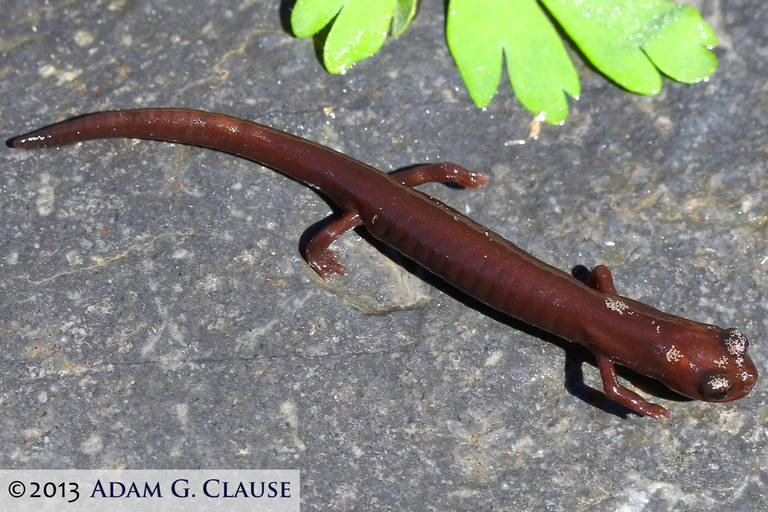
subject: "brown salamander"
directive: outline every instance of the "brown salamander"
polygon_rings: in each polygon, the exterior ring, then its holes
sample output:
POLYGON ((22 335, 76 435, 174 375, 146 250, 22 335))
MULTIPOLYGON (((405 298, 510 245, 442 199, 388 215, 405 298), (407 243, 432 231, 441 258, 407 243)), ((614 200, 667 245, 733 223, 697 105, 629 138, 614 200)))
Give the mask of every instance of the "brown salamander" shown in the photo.
POLYGON ((88 140, 123 137, 175 142, 219 150, 263 164, 321 191, 338 205, 344 213, 312 238, 305 250, 306 261, 324 278, 346 271, 338 261, 340 254, 328 249, 332 242, 345 232, 362 225, 374 236, 462 291, 511 316, 588 348, 596 357, 606 394, 630 409, 657 419, 670 414, 664 407, 652 403, 618 383, 615 363, 657 379, 684 396, 711 402, 732 401, 746 396, 757 382, 757 370, 747 353, 748 339, 737 329, 726 329, 677 317, 617 294, 609 269, 598 265, 584 283, 543 262, 455 210, 412 188, 417 185, 434 181, 453 182, 472 188, 488 184, 485 175, 448 163, 427 165, 388 175, 326 147, 265 126, 224 115, 184 109, 145 109, 97 113, 81 116, 11 139, 8 144, 19 149, 60 146, 88 140))

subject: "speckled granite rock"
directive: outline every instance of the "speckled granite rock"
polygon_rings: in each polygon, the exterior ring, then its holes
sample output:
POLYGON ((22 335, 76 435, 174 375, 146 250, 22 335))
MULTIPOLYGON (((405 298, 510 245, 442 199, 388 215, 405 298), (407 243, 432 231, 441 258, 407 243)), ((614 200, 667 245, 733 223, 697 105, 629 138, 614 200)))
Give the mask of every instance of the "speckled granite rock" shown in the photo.
MULTIPOLYGON (((761 381, 749 399, 721 405, 671 400, 661 389, 650 389, 674 414, 662 423, 629 414, 609 404, 602 410, 570 381, 579 370, 565 361, 572 348, 474 304, 388 252, 352 234, 341 242, 350 275, 320 285, 297 252, 303 231, 332 212, 315 193, 267 169, 215 152, 158 143, 113 141, 35 152, 0 150, 0 366, 0 466, 7 468, 299 468, 305 510, 764 510, 766 505, 766 385, 761 381)), ((329 76, 319 65, 312 41, 290 37, 278 1, 158 2, 19 2, 1 7, 0 125, 5 138, 68 116, 95 110, 157 106, 201 107, 263 122, 335 148, 384 170, 443 159, 492 173, 491 186, 470 192, 432 184, 423 188, 559 268, 606 263, 612 267, 620 292, 678 314, 743 330, 752 340, 751 355, 764 375, 768 350, 768 232, 768 6, 758 0, 697 3, 718 34, 720 67, 709 82, 692 87, 667 81, 659 98, 628 95, 581 65, 583 92, 564 127, 545 127, 537 140, 508 144, 527 137, 530 119, 505 86, 485 111, 472 106, 444 43, 442 4, 425 1, 410 30, 344 76, 329 76)), ((598 386, 598 372, 588 363, 583 368, 587 384, 598 386)))

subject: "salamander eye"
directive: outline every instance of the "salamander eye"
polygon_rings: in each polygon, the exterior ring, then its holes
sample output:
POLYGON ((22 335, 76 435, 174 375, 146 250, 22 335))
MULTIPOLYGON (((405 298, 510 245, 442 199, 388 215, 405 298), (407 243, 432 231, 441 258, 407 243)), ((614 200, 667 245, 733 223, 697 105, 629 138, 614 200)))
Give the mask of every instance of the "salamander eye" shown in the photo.
POLYGON ((699 386, 699 393, 703 400, 708 401, 717 401, 725 399, 728 395, 732 387, 734 379, 729 372, 717 370, 709 373, 703 376, 699 386))
POLYGON ((732 328, 724 331, 721 335, 721 341, 724 346, 730 355, 736 357, 741 357, 745 356, 749 347, 748 341, 745 335, 738 330, 732 328))

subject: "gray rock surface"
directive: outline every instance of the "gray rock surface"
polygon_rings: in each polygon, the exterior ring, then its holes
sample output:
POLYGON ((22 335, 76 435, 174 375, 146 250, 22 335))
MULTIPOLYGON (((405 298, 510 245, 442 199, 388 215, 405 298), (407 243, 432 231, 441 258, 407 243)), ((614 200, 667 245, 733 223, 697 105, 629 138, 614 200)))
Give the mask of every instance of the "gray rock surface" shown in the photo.
MULTIPOLYGON (((654 398, 671 409, 672 419, 657 422, 600 402, 571 384, 579 371, 565 359, 577 350, 476 305, 356 234, 339 241, 349 273, 322 284, 308 268, 297 249, 304 230, 333 212, 314 192, 263 167, 219 153, 176 145, 123 140, 41 151, 0 150, 0 468, 265 468, 301 469, 303 510, 600 510, 766 510, 768 477, 765 379, 746 400, 721 405, 676 400, 657 387, 648 388, 654 398)), ((472 192, 430 183, 427 190, 559 269, 604 263, 612 267, 619 292, 676 314, 743 330, 752 342, 751 355, 764 376, 768 351, 768 200, 768 5, 758 0, 697 3, 718 36, 720 66, 709 82, 691 86, 666 81, 658 98, 631 96, 579 62, 583 91, 564 127, 544 126, 538 139, 528 139, 530 117, 505 84, 487 109, 473 107, 445 45, 443 4, 427 0, 409 30, 345 75, 330 76, 321 68, 312 39, 295 39, 285 30, 285 8, 277 0, 156 2, 150 0, 61 2, 37 0, 0 5, 0 125, 4 139, 72 115, 98 110, 160 106, 203 108, 262 122, 332 147, 386 171, 441 159, 491 173, 491 186, 472 192)), ((600 387, 596 368, 583 364, 585 383, 600 387)))

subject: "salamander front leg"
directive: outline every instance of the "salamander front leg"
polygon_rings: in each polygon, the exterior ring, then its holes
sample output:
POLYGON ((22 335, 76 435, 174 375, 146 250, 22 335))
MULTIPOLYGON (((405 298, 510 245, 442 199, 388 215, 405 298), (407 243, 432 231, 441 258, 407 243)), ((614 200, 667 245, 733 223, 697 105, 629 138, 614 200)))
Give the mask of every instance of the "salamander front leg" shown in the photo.
POLYGON ((614 361, 610 358, 597 352, 596 356, 605 392, 608 396, 624 406, 641 414, 649 416, 659 421, 662 416, 669 418, 670 414, 668 410, 660 405, 651 403, 636 393, 624 387, 619 383, 615 368, 614 361))
POLYGON ((615 295, 617 294, 614 284, 611 272, 605 265, 597 265, 590 273, 585 283, 590 287, 605 293, 609 293, 615 295))
POLYGON ((329 246, 344 233, 358 226, 362 225, 362 221, 356 211, 347 211, 340 217, 319 231, 310 241, 305 248, 304 253, 305 258, 309 264, 322 278, 326 280, 330 278, 331 273, 345 274, 346 270, 337 260, 342 255, 338 252, 329 250, 329 246))
POLYGON ((486 175, 479 171, 472 171, 452 163, 437 163, 424 165, 391 174, 392 178, 409 187, 414 187, 425 183, 434 182, 453 182, 458 184, 465 188, 477 188, 488 184, 488 179, 486 175))

